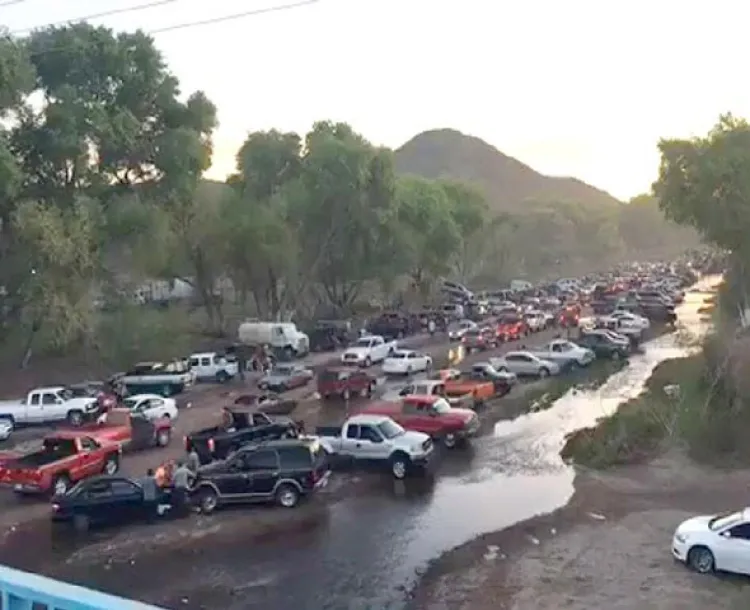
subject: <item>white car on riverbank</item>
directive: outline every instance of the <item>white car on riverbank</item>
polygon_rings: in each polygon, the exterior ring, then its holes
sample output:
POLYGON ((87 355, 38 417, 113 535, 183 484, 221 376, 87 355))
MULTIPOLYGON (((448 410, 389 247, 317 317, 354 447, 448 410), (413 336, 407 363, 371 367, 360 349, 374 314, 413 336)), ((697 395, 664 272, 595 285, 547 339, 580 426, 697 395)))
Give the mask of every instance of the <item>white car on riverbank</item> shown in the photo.
POLYGON ((382 369, 384 374, 389 375, 408 375, 418 372, 426 372, 432 367, 432 357, 412 350, 394 350, 383 362, 382 369))
POLYGON ((520 376, 534 376, 543 378, 553 375, 560 375, 561 369, 557 363, 551 361, 542 359, 530 352, 526 351, 512 351, 499 358, 492 358, 488 361, 498 372, 510 372, 520 376))
POLYGON ((675 558, 700 573, 710 573, 718 570, 740 574, 750 575, 750 508, 741 511, 710 516, 699 516, 686 520, 677 527, 672 540, 672 553, 675 558))

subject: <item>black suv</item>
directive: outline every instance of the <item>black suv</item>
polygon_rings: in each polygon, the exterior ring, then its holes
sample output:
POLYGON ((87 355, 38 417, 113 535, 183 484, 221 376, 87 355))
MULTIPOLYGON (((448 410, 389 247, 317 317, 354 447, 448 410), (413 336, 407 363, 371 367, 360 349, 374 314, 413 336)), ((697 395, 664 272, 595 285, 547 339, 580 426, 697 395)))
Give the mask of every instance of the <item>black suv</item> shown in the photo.
POLYGON ((327 483, 330 471, 325 451, 315 439, 272 440, 262 444, 245 446, 227 458, 199 468, 192 496, 204 514, 211 513, 220 505, 275 502, 284 507, 289 508, 296 506, 302 497, 308 495, 327 483))

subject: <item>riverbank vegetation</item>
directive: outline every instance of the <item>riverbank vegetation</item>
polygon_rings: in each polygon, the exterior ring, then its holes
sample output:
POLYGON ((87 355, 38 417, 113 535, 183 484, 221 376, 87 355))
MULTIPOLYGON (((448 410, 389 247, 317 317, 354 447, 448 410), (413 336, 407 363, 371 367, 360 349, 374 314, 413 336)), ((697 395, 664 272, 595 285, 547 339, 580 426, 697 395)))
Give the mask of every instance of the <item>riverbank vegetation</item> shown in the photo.
POLYGON ((653 187, 666 217, 698 230, 706 241, 727 251, 727 271, 717 299, 705 306, 708 313, 714 303, 713 315, 714 330, 704 341, 698 354, 658 365, 642 396, 621 406, 615 414, 602 420, 595 428, 578 432, 569 438, 563 451, 564 457, 578 464, 598 468, 642 460, 667 444, 684 444, 694 458, 726 464, 733 461, 750 462, 750 384, 747 373, 750 367, 750 179, 750 125, 744 120, 726 114, 706 137, 687 140, 665 140, 660 143, 661 161, 659 178, 653 187))

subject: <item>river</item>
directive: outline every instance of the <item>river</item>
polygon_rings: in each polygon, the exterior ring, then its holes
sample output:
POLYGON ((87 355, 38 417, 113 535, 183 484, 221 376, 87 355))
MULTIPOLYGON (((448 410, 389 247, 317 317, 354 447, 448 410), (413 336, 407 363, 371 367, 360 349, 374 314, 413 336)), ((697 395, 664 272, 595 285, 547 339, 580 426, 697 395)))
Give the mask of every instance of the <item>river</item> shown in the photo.
MULTIPOLYGON (((142 579, 147 591, 134 591, 131 596, 163 601, 168 607, 283 610, 295 609, 340 610, 400 609, 407 605, 408 592, 432 558, 483 533, 497 530, 564 505, 573 493, 574 470, 563 463, 558 454, 568 433, 593 424, 600 417, 613 412, 620 403, 638 394, 658 362, 685 354, 684 333, 678 331, 651 341, 625 367, 596 389, 574 388, 546 409, 496 424, 492 434, 476 440, 472 449, 447 456, 434 483, 418 482, 408 485, 384 482, 381 489, 332 504, 322 524, 295 534, 253 544, 213 545, 205 538, 198 552, 190 552, 190 561, 182 561, 180 580, 161 582, 155 573, 142 579)), ((696 335, 706 329, 697 311, 705 295, 690 292, 678 312, 680 328, 696 335)), ((98 584, 82 577, 90 587, 98 584)))

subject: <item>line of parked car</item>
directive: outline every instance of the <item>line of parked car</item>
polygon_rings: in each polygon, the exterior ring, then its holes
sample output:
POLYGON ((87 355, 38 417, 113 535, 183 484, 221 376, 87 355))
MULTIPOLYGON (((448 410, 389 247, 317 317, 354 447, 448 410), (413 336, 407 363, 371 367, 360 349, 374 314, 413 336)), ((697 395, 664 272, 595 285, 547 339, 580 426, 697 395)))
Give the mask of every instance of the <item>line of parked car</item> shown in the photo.
MULTIPOLYGON (((495 303, 474 320, 458 321, 448 332, 449 339, 462 342, 468 350, 491 350, 501 342, 521 338, 553 325, 561 328, 561 336, 538 347, 515 350, 469 366, 435 371, 429 355, 399 347, 397 342, 381 335, 363 336, 341 355, 341 364, 314 372, 299 363, 280 363, 259 381, 261 396, 246 395, 224 410, 223 424, 188 434, 184 440, 186 452, 196 452, 200 462, 191 494, 194 504, 207 514, 226 504, 270 502, 289 508, 327 483, 332 469, 357 467, 378 468, 398 479, 429 470, 439 445, 450 450, 470 441, 480 429, 479 413, 488 401, 509 393, 522 376, 547 377, 590 365, 597 358, 626 359, 651 325, 647 317, 618 301, 608 315, 588 320, 580 317, 589 293, 582 287, 574 297, 555 298, 542 292, 495 303), (340 426, 322 426, 310 431, 290 417, 297 403, 276 394, 316 380, 318 391, 323 399, 372 397, 378 380, 367 371, 369 366, 380 362, 389 376, 427 372, 427 379, 410 379, 398 395, 364 403, 340 426), (489 337, 486 343, 472 343, 473 334, 489 337)), ((125 399, 122 407, 110 407, 105 418, 89 422, 88 411, 101 412, 85 400, 73 404, 63 388, 56 388, 46 400, 44 388, 13 412, 34 413, 33 407, 54 403, 56 418, 72 424, 48 436, 39 451, 26 454, 0 453, 0 483, 21 494, 53 494, 54 519, 74 522, 76 515, 85 515, 87 525, 112 519, 119 521, 143 516, 143 493, 139 483, 117 474, 123 451, 168 443, 172 420, 179 414, 173 398, 144 391, 125 399), (71 418, 69 407, 81 404, 82 418, 71 418)), ((157 387, 166 381, 155 374, 185 375, 184 384, 194 383, 198 376, 191 366, 187 372, 153 367, 135 385, 157 387)), ((208 354, 207 371, 218 382, 214 355, 208 354)), ((624 284, 621 274, 616 281, 624 284)))

